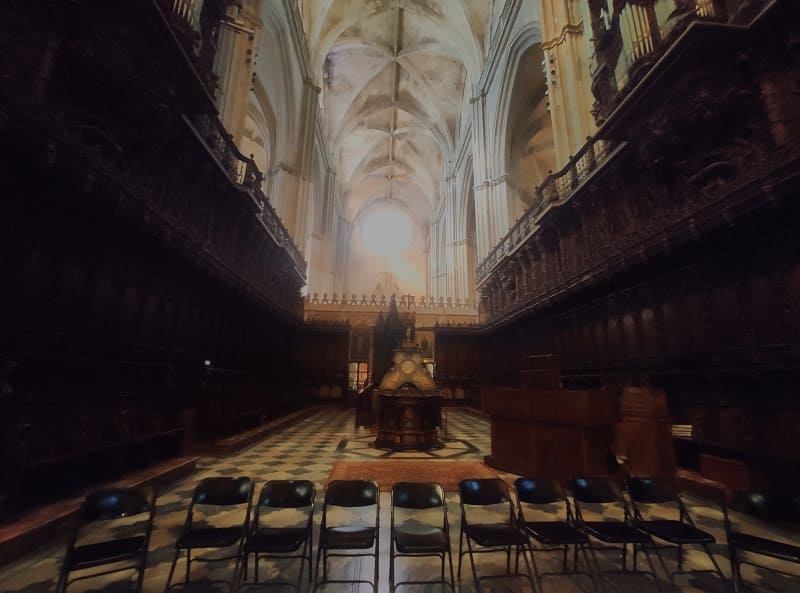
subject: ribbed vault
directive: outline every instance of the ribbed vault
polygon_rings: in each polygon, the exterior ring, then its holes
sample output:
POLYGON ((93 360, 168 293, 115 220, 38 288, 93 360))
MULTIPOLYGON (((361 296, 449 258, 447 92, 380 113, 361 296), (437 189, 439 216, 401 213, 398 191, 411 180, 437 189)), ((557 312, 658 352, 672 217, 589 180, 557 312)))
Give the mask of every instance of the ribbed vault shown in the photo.
POLYGON ((485 0, 304 0, 301 5, 313 72, 322 91, 321 104, 329 146, 337 169, 345 215, 351 222, 375 200, 390 200, 413 212, 423 234, 441 195, 443 163, 452 159, 457 125, 466 81, 477 76, 482 60, 489 7, 485 0))

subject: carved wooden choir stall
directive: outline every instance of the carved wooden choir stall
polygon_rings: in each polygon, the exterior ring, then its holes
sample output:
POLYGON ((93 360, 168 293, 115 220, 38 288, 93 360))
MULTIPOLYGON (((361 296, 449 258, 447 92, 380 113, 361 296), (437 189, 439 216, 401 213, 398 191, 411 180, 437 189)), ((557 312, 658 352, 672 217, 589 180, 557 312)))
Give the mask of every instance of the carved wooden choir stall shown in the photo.
POLYGON ((628 472, 634 475, 673 478, 676 469, 671 434, 671 426, 664 391, 641 387, 625 387, 620 400, 617 389, 571 390, 562 388, 560 369, 553 354, 527 357, 527 370, 521 371, 522 388, 496 387, 483 389, 483 408, 491 417, 491 455, 486 456, 486 463, 499 469, 523 475, 550 477, 565 481, 576 475, 610 475, 616 467, 616 454, 622 455, 628 472))

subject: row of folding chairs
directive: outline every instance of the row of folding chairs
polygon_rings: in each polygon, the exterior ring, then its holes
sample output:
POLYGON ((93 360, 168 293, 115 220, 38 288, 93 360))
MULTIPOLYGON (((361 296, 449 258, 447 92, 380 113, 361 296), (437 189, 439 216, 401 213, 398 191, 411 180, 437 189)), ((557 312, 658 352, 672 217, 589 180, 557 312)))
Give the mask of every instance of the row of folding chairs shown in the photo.
MULTIPOLYGON (((613 480, 600 477, 576 477, 569 481, 570 499, 561 483, 550 479, 519 478, 513 483, 517 501, 516 526, 512 515, 507 524, 523 532, 527 538, 536 590, 544 591, 543 578, 550 576, 586 576, 595 590, 618 589, 607 576, 616 573, 641 573, 651 578, 658 591, 664 591, 656 572, 655 561, 659 564, 671 587, 678 591, 675 576, 688 573, 712 573, 725 590, 731 590, 731 584, 727 581, 709 547, 716 542, 713 535, 698 528, 680 496, 663 480, 644 477, 632 477, 626 480, 624 492, 613 480), (711 569, 684 569, 684 550, 685 546, 700 546, 710 561, 711 569), (554 551, 562 554, 561 571, 539 572, 535 558, 537 553, 554 551), (620 551, 620 568, 600 570, 597 553, 611 549, 620 551), (536 507, 552 509, 555 504, 559 510, 557 519, 533 520, 527 512, 536 507), (661 552, 667 549, 677 551, 677 570, 669 570, 661 552), (638 570, 639 553, 646 558, 646 570, 638 570), (578 570, 578 553, 583 557, 586 570, 578 570), (572 568, 568 562, 569 547, 574 549, 572 568)), ((800 565, 800 546, 738 530, 731 521, 724 498, 722 506, 731 570, 733 590, 738 593, 742 585, 741 566, 747 564, 797 580, 797 575, 763 563, 764 558, 800 565)), ((800 518, 800 500, 780 494, 751 493, 741 503, 747 513, 768 520, 789 522, 796 525, 800 518)), ((464 501, 475 504, 506 502, 507 490, 501 480, 472 480, 461 484, 462 508, 462 532, 473 530, 464 516, 464 501), (478 494, 482 488, 487 492, 483 498, 478 494)), ((477 592, 482 590, 472 565, 477 592)), ((506 545, 514 537, 510 528, 506 545)))
MULTIPOLYGON (((674 587, 674 576, 683 571, 683 546, 700 545, 711 560, 713 572, 727 588, 727 582, 708 547, 715 538, 697 527, 681 499, 662 481, 645 478, 630 478, 624 492, 609 479, 579 477, 569 483, 571 503, 563 486, 555 480, 520 478, 514 482, 515 498, 502 479, 465 479, 459 485, 461 523, 458 554, 458 576, 460 581, 464 556, 468 556, 475 589, 482 593, 482 581, 491 578, 524 577, 534 591, 544 591, 544 579, 555 576, 584 577, 595 591, 605 590, 609 574, 639 572, 651 577, 659 592, 663 589, 656 573, 656 561, 674 587), (475 555, 494 552, 505 553, 506 569, 503 574, 479 575, 475 555), (610 547, 621 552, 620 568, 602 571, 596 555, 610 547), (560 553, 560 571, 540 571, 535 558, 539 553, 560 553), (652 518, 645 508, 670 503, 677 507, 677 519, 652 518), (665 545, 678 549, 678 571, 668 571, 661 552, 665 545), (590 517, 599 504, 617 506, 618 519, 590 517), (646 558, 646 570, 637 568, 640 553, 646 558), (536 510, 545 510, 545 519, 536 510)), ((234 561, 233 577, 224 581, 233 592, 254 586, 289 585, 301 592, 305 574, 315 589, 330 583, 367 583, 377 593, 379 578, 380 495, 376 482, 361 480, 332 481, 325 490, 315 568, 312 574, 313 526, 316 487, 308 480, 272 480, 264 484, 254 505, 254 480, 242 477, 204 478, 195 489, 181 534, 177 539, 165 591, 191 582, 194 562, 234 561), (371 579, 353 580, 329 578, 329 558, 373 558, 374 572, 371 579), (264 559, 301 561, 295 582, 260 581, 259 564, 264 559), (174 582, 180 557, 185 556, 185 575, 181 582, 174 582), (235 521, 220 510, 242 509, 235 521), (208 550, 230 550, 229 555, 207 555, 208 550), (222 525, 214 516, 228 519, 222 525)), ((56 592, 64 593, 69 582, 122 570, 137 571, 136 591, 141 592, 156 503, 156 492, 132 487, 97 491, 87 496, 80 512, 81 520, 69 543, 56 592), (138 534, 80 545, 79 532, 87 523, 143 516, 138 534), (69 579, 70 573, 114 564, 114 568, 69 579)), ((392 593, 402 585, 437 584, 455 591, 446 497, 440 484, 403 482, 392 487, 389 563, 389 588, 392 593), (395 576, 396 558, 437 557, 441 563, 438 578, 397 582, 395 576), (427 512, 425 524, 418 521, 427 512)), ((750 551, 760 553, 755 544, 773 541, 734 531, 724 510, 730 546, 749 538, 750 551)), ((738 590, 740 555, 730 547, 734 587, 738 590)), ((779 554, 765 554, 785 560, 786 549, 779 554)))

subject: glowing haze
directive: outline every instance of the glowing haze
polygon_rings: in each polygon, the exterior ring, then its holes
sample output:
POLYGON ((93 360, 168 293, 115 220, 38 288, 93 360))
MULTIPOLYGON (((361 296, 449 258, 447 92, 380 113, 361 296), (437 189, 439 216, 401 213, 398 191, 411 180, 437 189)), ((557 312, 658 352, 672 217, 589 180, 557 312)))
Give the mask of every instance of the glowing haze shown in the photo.
POLYGON ((364 245, 371 251, 377 255, 384 256, 392 256, 404 252, 410 245, 414 237, 414 225, 407 215, 399 208, 391 207, 380 207, 373 209, 364 216, 360 226, 364 245))

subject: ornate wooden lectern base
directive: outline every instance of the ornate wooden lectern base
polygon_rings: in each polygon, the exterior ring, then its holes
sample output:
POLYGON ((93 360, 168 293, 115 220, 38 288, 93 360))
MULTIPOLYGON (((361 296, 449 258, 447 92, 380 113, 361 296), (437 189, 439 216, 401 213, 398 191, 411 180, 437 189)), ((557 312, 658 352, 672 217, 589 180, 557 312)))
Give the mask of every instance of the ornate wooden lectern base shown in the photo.
POLYGON ((380 404, 380 420, 375 446, 379 448, 397 450, 418 450, 422 451, 441 448, 436 428, 441 424, 441 396, 400 395, 387 395, 381 394, 379 398, 380 404))
POLYGON ((394 351, 392 368, 385 374, 377 391, 380 405, 378 435, 375 443, 375 447, 396 450, 428 450, 441 447, 436 430, 441 424, 441 405, 442 399, 433 379, 428 373, 423 363, 423 357, 418 347, 407 345, 394 351))

